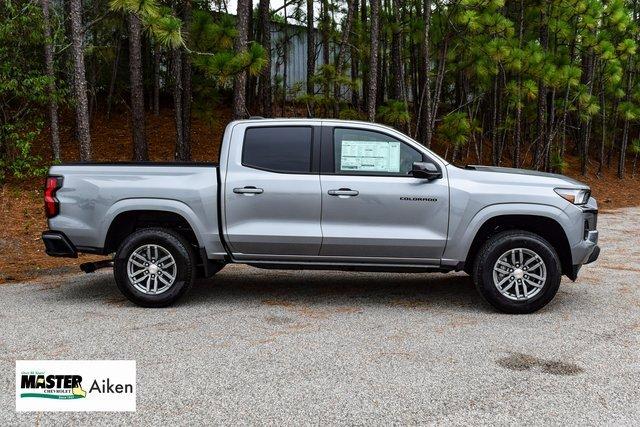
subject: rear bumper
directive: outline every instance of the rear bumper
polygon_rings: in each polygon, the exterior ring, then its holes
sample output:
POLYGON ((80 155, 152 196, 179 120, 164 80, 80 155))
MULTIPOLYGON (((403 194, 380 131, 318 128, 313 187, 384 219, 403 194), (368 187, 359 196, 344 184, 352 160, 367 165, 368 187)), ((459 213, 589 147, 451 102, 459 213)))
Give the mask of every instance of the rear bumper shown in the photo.
POLYGON ((65 257, 76 258, 78 253, 76 248, 66 236, 64 233, 55 231, 46 231, 42 233, 42 237, 47 255, 55 257, 65 257))

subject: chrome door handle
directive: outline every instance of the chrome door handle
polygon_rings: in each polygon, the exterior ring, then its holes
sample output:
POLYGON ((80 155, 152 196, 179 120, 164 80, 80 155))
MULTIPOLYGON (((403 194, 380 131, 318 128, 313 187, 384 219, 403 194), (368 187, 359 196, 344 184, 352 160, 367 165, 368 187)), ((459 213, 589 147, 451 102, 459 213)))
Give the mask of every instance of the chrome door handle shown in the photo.
POLYGON ((328 194, 334 196, 339 196, 354 197, 359 195, 359 191, 355 190, 352 190, 348 188, 342 188, 338 189, 333 189, 328 191, 328 194))
POLYGON ((245 194, 249 195, 262 194, 264 190, 261 188, 257 188, 253 186, 246 186, 242 188, 235 188, 234 187, 233 192, 237 194, 245 194))

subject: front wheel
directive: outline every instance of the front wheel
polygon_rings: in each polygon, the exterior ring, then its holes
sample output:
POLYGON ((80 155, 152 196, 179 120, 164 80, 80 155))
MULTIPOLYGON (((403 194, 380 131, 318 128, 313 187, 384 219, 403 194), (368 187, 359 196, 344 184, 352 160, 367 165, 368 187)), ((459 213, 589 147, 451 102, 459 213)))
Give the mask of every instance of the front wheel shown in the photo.
POLYGON ((557 292, 561 278, 561 265, 555 249, 546 240, 535 234, 523 231, 505 231, 492 236, 483 246, 478 253, 473 269, 473 279, 479 292, 486 301, 499 310, 507 313, 518 314, 532 313, 540 309, 550 302, 557 292))
POLYGON ((147 228, 136 231, 125 239, 116 253, 114 260, 114 274, 117 286, 128 299, 139 306, 148 307, 162 307, 170 305, 183 295, 192 285, 195 275, 195 260, 192 248, 183 237, 169 229, 157 228, 147 228))

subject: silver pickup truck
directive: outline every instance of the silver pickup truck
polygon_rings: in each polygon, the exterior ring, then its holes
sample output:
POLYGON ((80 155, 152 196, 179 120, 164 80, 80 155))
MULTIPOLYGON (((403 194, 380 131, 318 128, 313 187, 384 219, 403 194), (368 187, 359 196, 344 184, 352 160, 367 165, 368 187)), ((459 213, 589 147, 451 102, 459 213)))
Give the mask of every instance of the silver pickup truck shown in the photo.
POLYGON ((230 122, 225 131, 218 164, 166 164, 160 163, 68 164, 51 167, 45 188, 45 207, 49 229, 42 236, 48 255, 74 257, 80 252, 113 256, 113 260, 82 265, 85 271, 112 264, 117 287, 134 303, 148 307, 169 306, 186 292, 196 277, 211 277, 227 263, 241 263, 264 268, 437 272, 464 271, 471 275, 481 295, 496 308, 507 313, 530 313, 546 305, 556 294, 563 274, 575 281, 580 267, 598 258, 597 206, 588 186, 564 176, 516 169, 479 166, 456 167, 400 132, 378 124, 334 120, 254 119, 230 122))

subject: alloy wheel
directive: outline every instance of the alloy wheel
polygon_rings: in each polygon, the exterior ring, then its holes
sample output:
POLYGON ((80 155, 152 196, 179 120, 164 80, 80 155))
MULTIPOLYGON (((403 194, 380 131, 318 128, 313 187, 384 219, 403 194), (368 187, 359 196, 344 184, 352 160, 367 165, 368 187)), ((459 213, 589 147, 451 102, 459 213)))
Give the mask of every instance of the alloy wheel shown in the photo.
POLYGON ((147 244, 136 248, 128 258, 127 267, 127 273, 131 283, 137 290, 145 294, 152 295, 157 295, 166 291, 174 284, 177 274, 177 266, 174 258, 168 250, 159 245, 153 244, 147 244))
POLYGON ((501 255, 495 263, 493 269, 493 281, 495 286, 502 295, 509 299, 519 301, 525 301, 534 297, 540 293, 545 284, 547 277, 547 273, 546 266, 542 258, 535 252, 526 248, 515 248, 507 251, 501 255))

